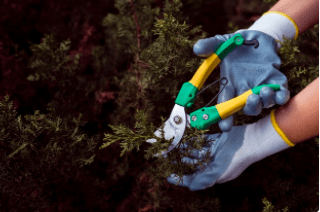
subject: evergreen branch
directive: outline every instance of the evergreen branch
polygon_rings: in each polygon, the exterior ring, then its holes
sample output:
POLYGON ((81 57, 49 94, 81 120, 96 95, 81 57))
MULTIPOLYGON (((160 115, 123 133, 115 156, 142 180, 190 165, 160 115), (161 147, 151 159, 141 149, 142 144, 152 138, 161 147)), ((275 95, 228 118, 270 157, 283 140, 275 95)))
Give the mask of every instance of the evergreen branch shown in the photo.
MULTIPOLYGON (((311 64, 307 69, 305 66, 305 62, 301 62, 301 54, 299 49, 297 40, 289 39, 283 36, 283 42, 277 41, 281 43, 281 48, 279 49, 279 53, 282 62, 280 70, 288 77, 288 81, 289 89, 292 95, 296 94, 304 88, 312 81, 319 76, 319 66, 317 61, 316 66, 312 67, 311 64)), ((302 37, 297 39, 303 39, 302 37)))
POLYGON ((290 64, 293 64, 297 62, 296 55, 296 53, 299 53, 300 51, 296 45, 295 46, 296 42, 292 39, 290 39, 283 36, 283 42, 276 40, 281 44, 281 48, 279 49, 279 53, 282 59, 282 63, 281 64, 282 66, 286 66, 290 64))
POLYGON ((13 152, 8 155, 7 158, 9 159, 13 157, 15 155, 20 151, 26 147, 26 146, 30 144, 28 143, 23 143, 20 147, 13 152))
POLYGON ((85 177, 86 173, 84 168, 88 168, 89 164, 93 163, 95 156, 94 152, 96 145, 99 141, 99 136, 94 136, 90 138, 85 134, 80 132, 77 128, 81 121, 79 118, 69 120, 55 115, 53 108, 49 114, 42 114, 36 110, 33 115, 26 115, 23 120, 17 115, 8 96, 0 102, 0 150, 1 155, 0 166, 0 186, 1 190, 0 194, 2 197, 11 196, 8 200, 8 207, 17 208, 28 208, 27 212, 33 209, 40 209, 44 205, 50 205, 50 194, 46 191, 51 191, 51 186, 55 183, 63 185, 65 178, 76 180, 79 177, 85 177), (37 190, 36 195, 27 195, 32 191, 37 190), (30 203, 35 204, 39 201, 39 205, 30 205, 30 203))
POLYGON ((138 152, 140 148, 148 139, 153 139, 153 143, 146 148, 145 153, 145 158, 148 159, 154 158, 156 154, 156 164, 154 172, 154 176, 158 178, 168 177, 170 174, 175 173, 177 177, 181 180, 183 175, 192 173, 196 170, 205 168, 209 160, 210 152, 208 151, 201 160, 200 158, 197 164, 187 164, 182 162, 182 158, 190 155, 193 151, 198 150, 208 145, 212 141, 208 139, 203 135, 209 130, 199 130, 187 127, 179 145, 170 152, 162 156, 163 151, 166 151, 173 140, 173 138, 168 140, 165 137, 164 125, 163 123, 159 129, 160 135, 156 136, 154 133, 155 127, 147 121, 148 119, 147 115, 142 111, 138 111, 136 117, 135 132, 126 126, 122 125, 116 126, 110 126, 112 130, 113 134, 105 134, 105 138, 102 140, 107 141, 98 148, 105 148, 116 142, 120 142, 119 144, 122 149, 121 156, 122 156, 127 152, 137 148, 138 152))
MULTIPOLYGON (((263 211, 261 212, 275 212, 273 209, 274 209, 274 207, 271 202, 267 200, 268 199, 264 197, 262 200, 262 202, 264 205, 263 211)), ((289 211, 288 207, 286 207, 281 210, 277 210, 276 212, 285 212, 289 212, 289 211)))

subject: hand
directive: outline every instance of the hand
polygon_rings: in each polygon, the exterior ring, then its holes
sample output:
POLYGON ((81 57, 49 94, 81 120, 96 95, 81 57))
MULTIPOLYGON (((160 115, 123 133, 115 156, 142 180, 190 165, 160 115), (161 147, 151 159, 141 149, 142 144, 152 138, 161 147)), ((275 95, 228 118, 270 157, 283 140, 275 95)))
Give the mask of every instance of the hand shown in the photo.
MULTIPOLYGON (((224 132, 221 134, 208 135, 208 139, 212 140, 210 146, 201 150, 197 150, 187 157, 182 158, 182 162, 187 163, 192 163, 197 164, 197 161, 202 159, 204 155, 206 155, 209 150, 210 159, 204 168, 199 168, 194 174, 183 176, 183 181, 178 184, 180 186, 187 187, 191 190, 201 190, 212 186, 216 183, 223 183, 236 178, 251 164, 277 152, 281 151, 289 147, 274 129, 269 115, 266 117, 253 124, 233 127, 230 132, 224 132)), ((167 178, 168 182, 175 184, 178 182, 178 178, 173 174, 167 178)))
MULTIPOLYGON (((267 87, 262 89, 259 95, 252 94, 248 98, 245 107, 243 108, 243 112, 248 115, 257 115, 261 113, 262 108, 267 108, 273 106, 274 104, 283 105, 289 100, 290 94, 288 90, 287 79, 285 75, 279 71, 281 61, 277 53, 277 44, 274 38, 267 34, 258 31, 250 30, 242 30, 237 32, 242 35, 245 40, 250 40, 257 39, 259 43, 259 47, 257 48, 245 45, 239 46, 225 57, 220 64, 220 77, 225 77, 228 79, 228 83, 218 97, 218 103, 224 102, 233 98, 256 86, 263 84, 278 84, 281 86, 280 91, 275 92, 271 89, 267 87)), ((209 56, 218 48, 221 43, 232 37, 235 33, 232 34, 220 35, 210 38, 199 40, 193 47, 194 53, 200 56, 209 56)), ((233 123, 233 116, 231 116, 219 122, 219 126, 222 131, 226 132, 231 130, 233 123)))

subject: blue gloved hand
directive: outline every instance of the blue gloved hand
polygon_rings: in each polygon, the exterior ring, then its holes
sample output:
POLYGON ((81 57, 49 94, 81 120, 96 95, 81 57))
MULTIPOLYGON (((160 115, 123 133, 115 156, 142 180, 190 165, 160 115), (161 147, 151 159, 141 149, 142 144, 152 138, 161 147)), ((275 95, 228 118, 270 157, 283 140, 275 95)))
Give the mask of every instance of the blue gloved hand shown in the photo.
MULTIPOLYGON (((275 92, 271 89, 265 86, 258 95, 253 94, 248 97, 245 107, 243 108, 243 112, 248 115, 257 115, 261 112, 262 108, 267 108, 273 106, 274 104, 283 105, 289 100, 290 96, 288 89, 287 79, 285 75, 279 71, 281 60, 277 53, 277 43, 274 38, 267 34, 262 32, 251 30, 241 30, 237 32, 242 35, 245 40, 251 40, 256 39, 259 43, 259 47, 255 48, 252 46, 243 45, 236 48, 224 58, 220 64, 220 78, 225 77, 228 79, 228 83, 218 97, 218 103, 224 102, 233 98, 256 86, 263 84, 278 84, 281 86, 280 91, 275 92)), ((232 37, 235 33, 222 35, 217 35, 214 37, 200 40, 194 45, 193 50, 196 55, 205 57, 210 55, 218 48, 220 44, 232 37)), ((229 131, 233 125, 233 116, 232 116, 220 121, 219 124, 220 129, 225 132, 229 131)))
MULTIPOLYGON (((207 153, 209 150, 209 161, 204 167, 199 167, 197 171, 190 175, 183 176, 183 181, 178 184, 180 186, 187 187, 191 190, 201 190, 212 186, 216 183, 221 183, 229 181, 239 176, 247 167, 253 163, 287 148, 295 145, 279 132, 280 129, 275 122, 274 113, 272 112, 271 114, 255 123, 247 125, 234 127, 228 132, 224 132, 221 134, 208 135, 208 139, 212 140, 210 146, 201 150, 196 150, 186 157, 182 158, 181 162, 188 163, 192 163, 197 164, 207 153)), ((177 184, 179 180, 175 174, 172 175, 166 179, 173 184, 177 184)), ((182 151, 185 146, 182 145, 182 151)))

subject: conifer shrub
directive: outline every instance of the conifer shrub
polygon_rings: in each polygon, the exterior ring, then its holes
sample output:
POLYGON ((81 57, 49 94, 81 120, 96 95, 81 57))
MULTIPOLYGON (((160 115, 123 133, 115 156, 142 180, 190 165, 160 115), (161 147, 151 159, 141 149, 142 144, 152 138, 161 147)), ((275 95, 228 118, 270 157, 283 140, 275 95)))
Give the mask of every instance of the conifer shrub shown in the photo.
MULTIPOLYGON (((188 128, 181 143, 189 143, 189 148, 182 152, 177 148, 165 157, 153 157, 169 146, 170 141, 153 136, 154 130, 163 128, 163 123, 169 115, 182 84, 191 78, 203 60, 192 53, 192 46, 199 39, 232 32, 249 27, 260 15, 273 5, 274 1, 257 2, 248 0, 240 1, 228 1, 132 0, 98 1, 94 4, 87 1, 50 1, 42 2, 31 0, 12 4, 5 0, 0 8, 2 19, 0 29, 6 33, 0 35, 0 63, 1 67, 0 86, 0 150, 1 154, 0 183, 0 211, 7 211, 304 211, 316 210, 318 203, 318 156, 317 139, 308 141, 254 164, 235 180, 196 192, 167 183, 165 177, 173 173, 180 176, 193 172, 196 167, 182 163, 181 158, 190 151, 206 146, 208 141, 203 138, 204 134, 220 132, 217 125, 212 125, 206 132, 188 128), (157 141, 153 146, 144 141, 154 137, 157 141), (21 12, 30 8, 31 15, 21 12), (21 26, 21 33, 16 29, 14 25, 21 26), (10 24, 11 13, 15 16, 10 24), (22 20, 30 24, 21 25, 22 20)), ((291 96, 295 95, 318 76, 318 24, 294 41, 286 39, 279 51, 282 61, 281 71, 288 77, 291 96)), ((186 113, 204 106, 219 91, 219 86, 213 86, 197 97, 194 107, 186 113)), ((270 110, 265 108, 260 116, 254 117, 246 116, 240 112, 235 115, 235 125, 252 123, 268 114, 270 110)), ((207 84, 219 79, 219 67, 208 77, 207 84)))
POLYGON ((1 205, 3 209, 7 207, 11 210, 36 210, 51 206, 51 198, 56 197, 59 192, 66 194, 74 189, 67 191, 65 187, 69 184, 81 182, 84 174, 83 167, 93 162, 94 158, 94 150, 99 140, 99 136, 94 136, 90 138, 79 130, 81 123, 81 115, 72 119, 67 119, 56 116, 55 111, 51 108, 49 109, 50 113, 46 114, 42 114, 37 111, 32 115, 27 115, 24 117, 18 116, 7 95, 0 103, 0 118, 1 168, 0 176, 1 180, 0 186, 1 190, 1 205))

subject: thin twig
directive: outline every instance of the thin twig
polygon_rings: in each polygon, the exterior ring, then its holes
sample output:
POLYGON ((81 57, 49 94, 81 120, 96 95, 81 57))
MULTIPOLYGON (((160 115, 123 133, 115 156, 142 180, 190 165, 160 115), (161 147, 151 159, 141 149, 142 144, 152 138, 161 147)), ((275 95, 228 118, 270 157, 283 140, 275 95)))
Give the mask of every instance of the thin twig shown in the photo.
POLYGON ((139 53, 140 51, 140 28, 138 22, 138 21, 134 8, 133 2, 134 1, 130 0, 131 6, 131 7, 135 21, 136 22, 137 34, 138 48, 139 53))
MULTIPOLYGON (((139 79, 139 70, 140 52, 140 27, 139 25, 137 16, 134 8, 133 1, 134 0, 130 0, 131 5, 131 9, 135 20, 137 31, 137 44, 138 50, 136 56, 136 62, 135 60, 136 68, 135 70, 136 74, 136 79, 138 87, 138 90, 141 95, 142 93, 142 86, 139 79)), ((138 111, 140 108, 140 102, 138 99, 138 111)))

